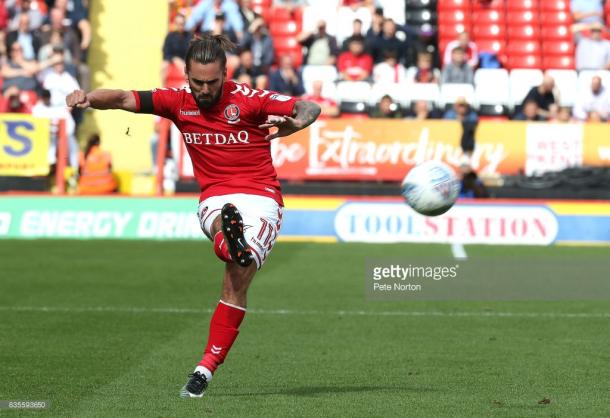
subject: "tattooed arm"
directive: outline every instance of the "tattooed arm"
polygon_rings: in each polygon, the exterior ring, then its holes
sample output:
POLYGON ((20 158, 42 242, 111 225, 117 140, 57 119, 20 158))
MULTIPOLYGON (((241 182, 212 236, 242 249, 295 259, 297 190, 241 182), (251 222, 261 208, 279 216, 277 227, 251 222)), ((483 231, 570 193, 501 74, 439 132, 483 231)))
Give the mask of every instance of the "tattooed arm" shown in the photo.
POLYGON ((312 102, 300 100, 295 103, 292 117, 284 116, 269 116, 265 124, 258 126, 261 128, 267 128, 276 127, 279 129, 275 133, 267 135, 265 139, 270 140, 276 138, 290 135, 310 125, 317 119, 320 114, 321 110, 320 106, 312 102))

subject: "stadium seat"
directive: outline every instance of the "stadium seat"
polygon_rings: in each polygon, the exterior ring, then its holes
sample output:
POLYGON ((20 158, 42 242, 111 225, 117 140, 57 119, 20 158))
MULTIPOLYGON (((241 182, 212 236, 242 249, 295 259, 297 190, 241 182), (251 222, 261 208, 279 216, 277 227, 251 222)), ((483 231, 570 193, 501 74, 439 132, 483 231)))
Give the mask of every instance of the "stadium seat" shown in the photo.
POLYGON ((261 6, 267 8, 271 7, 273 0, 251 0, 251 5, 254 6, 261 6))
POLYGON ((538 54, 532 54, 530 55, 508 56, 507 67, 511 69, 538 69, 542 68, 542 57, 538 54))
POLYGON ((519 106, 529 91, 532 87, 541 84, 543 77, 542 71, 534 69, 515 69, 510 72, 510 102, 511 106, 519 106))
POLYGON ((574 56, 574 46, 573 42, 569 41, 548 41, 543 43, 543 50, 545 56, 557 56, 555 55, 564 56, 569 55, 574 56))
POLYGON ((324 89, 332 90, 334 95, 336 89, 334 85, 336 80, 337 80, 338 74, 336 67, 331 65, 305 65, 302 69, 302 77, 305 89, 307 93, 311 93, 312 86, 314 81, 320 80, 324 82, 324 89), (334 87, 327 87, 331 85, 334 87))
POLYGON ((414 25, 418 25, 431 24, 436 23, 437 19, 437 15, 436 12, 428 10, 416 10, 414 11, 410 11, 406 13, 406 20, 409 24, 414 25))
MULTIPOLYGON (((402 10, 413 10, 426 9, 430 10, 431 9, 435 9, 435 2, 430 0, 405 0, 405 8, 402 10)), ((384 7, 384 11, 387 7, 386 2, 394 3, 394 0, 385 0, 381 2, 381 6, 384 7)))
POLYGON ((490 25, 474 25, 472 31, 473 38, 476 40, 485 39, 505 39, 506 33, 505 26, 496 24, 490 25))
POLYGON ((465 23, 445 24, 438 24, 438 31, 439 37, 448 38, 452 40, 455 39, 458 34, 464 31, 470 31, 471 27, 469 22, 463 22, 465 23))
POLYGON ((572 25, 572 18, 569 12, 565 11, 552 11, 550 12, 544 12, 540 14, 540 22, 541 26, 572 25))
POLYGON ((475 82, 475 100, 479 107, 479 113, 483 115, 502 115, 507 113, 510 104, 509 85, 509 75, 507 70, 503 69, 480 69, 475 72, 474 80, 475 82))
POLYGON ((293 15, 291 10, 284 7, 275 7, 271 9, 270 10, 270 16, 269 14, 270 21, 274 22, 285 21, 289 21, 293 19, 293 15))
POLYGON ((443 25, 448 23, 448 25, 453 24, 470 21, 470 16, 462 10, 450 10, 448 11, 443 11, 438 14, 438 23, 443 25))
POLYGON ((439 102, 440 96, 440 90, 437 84, 430 83, 414 83, 408 85, 406 91, 408 95, 409 101, 411 103, 415 101, 422 100, 429 102, 437 106, 439 102))
POLYGON ((295 37, 289 36, 274 36, 273 39, 274 50, 293 50, 301 47, 295 37))
POLYGON ((574 56, 568 55, 563 56, 545 56, 543 59, 543 69, 556 69, 571 70, 575 69, 575 61, 574 56))
POLYGON ((540 36, 540 30, 538 25, 522 25, 518 26, 507 26, 507 36, 509 40, 538 40, 540 36))
POLYGON ((578 93, 578 77, 576 71, 572 70, 549 70, 545 73, 555 79, 555 85, 559 92, 559 102, 561 106, 567 106, 572 107, 575 103, 578 93))
POLYGON ((509 42, 506 48, 506 53, 510 55, 535 55, 540 54, 541 50, 541 46, 538 41, 526 40, 517 40, 509 42))
POLYGON ((494 10, 503 12, 505 8, 504 0, 492 0, 480 1, 472 1, 472 7, 473 11, 494 10))
POLYGON ((370 99, 372 89, 370 83, 362 81, 341 81, 336 84, 337 90, 337 97, 340 103, 347 102, 368 102, 370 99))
POLYGON ((506 8, 508 12, 515 11, 526 11, 524 10, 539 11, 539 4, 538 0, 506 0, 506 8))
POLYGON ((409 103, 408 87, 404 85, 404 83, 377 83, 373 84, 369 98, 369 105, 373 106, 377 104, 383 96, 387 94, 391 96, 393 100, 399 103, 403 107, 408 107, 409 103))
POLYGON ((440 11, 456 9, 460 10, 469 11, 470 9, 470 0, 438 0, 437 5, 438 10, 440 11))
POLYGON ((514 11, 506 13, 506 21, 507 25, 511 26, 526 25, 538 25, 539 21, 539 15, 537 11, 527 10, 522 11, 514 11))
POLYGON ((506 47, 506 42, 503 40, 480 40, 476 42, 479 52, 492 52, 499 56, 505 53, 506 47))
POLYGON ((581 70, 578 75, 578 91, 586 91, 590 90, 591 82, 592 77, 596 75, 602 77, 602 83, 606 88, 610 88, 610 71, 596 70, 581 70))
POLYGON ((495 10, 481 10, 473 13, 472 20, 478 24, 476 25, 500 24, 500 25, 505 24, 505 15, 503 11, 495 10))
POLYGON ((550 40, 562 40, 571 41, 572 35, 569 26, 565 25, 559 25, 555 26, 542 26, 540 34, 543 41, 550 40))
POLYGON ((475 91, 473 85, 469 84, 459 84, 447 83, 440 86, 440 105, 441 109, 445 109, 453 104, 460 97, 464 97, 469 104, 476 109, 477 105, 475 98, 475 91))
POLYGON ((540 11, 544 12, 555 11, 563 11, 570 12, 570 2, 567 0, 540 0, 540 11))
POLYGON ((300 32, 300 28, 298 24, 294 21, 281 21, 277 22, 273 21, 269 25, 269 29, 272 37, 281 36, 296 36, 300 32))

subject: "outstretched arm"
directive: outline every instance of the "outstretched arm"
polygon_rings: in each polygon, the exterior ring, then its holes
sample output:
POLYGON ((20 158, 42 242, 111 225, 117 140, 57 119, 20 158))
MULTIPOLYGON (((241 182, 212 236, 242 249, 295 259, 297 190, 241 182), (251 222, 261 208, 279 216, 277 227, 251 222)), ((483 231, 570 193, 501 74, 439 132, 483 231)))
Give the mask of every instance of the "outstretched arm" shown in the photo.
POLYGON ((261 128, 265 128, 278 127, 278 132, 268 135, 267 135, 265 139, 270 140, 280 137, 287 136, 305 128, 313 123, 318 117, 320 115, 321 109, 318 104, 308 101, 299 100, 295 103, 292 117, 284 116, 269 116, 265 124, 258 126, 261 128))
POLYGON ((69 108, 75 107, 85 109, 89 107, 102 110, 109 109, 116 109, 134 112, 137 110, 137 106, 135 96, 131 91, 102 89, 98 89, 87 93, 81 90, 77 90, 70 94, 66 98, 66 103, 69 108))

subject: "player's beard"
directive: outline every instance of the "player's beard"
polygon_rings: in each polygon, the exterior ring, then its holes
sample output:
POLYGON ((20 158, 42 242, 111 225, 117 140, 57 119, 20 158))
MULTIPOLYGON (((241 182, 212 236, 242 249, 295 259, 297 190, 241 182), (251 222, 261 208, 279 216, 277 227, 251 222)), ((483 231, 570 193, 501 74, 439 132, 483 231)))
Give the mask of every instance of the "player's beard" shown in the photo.
POLYGON ((193 95, 196 102, 199 108, 208 109, 214 106, 219 100, 222 93, 222 87, 214 96, 210 95, 205 95, 201 94, 197 96, 193 95))

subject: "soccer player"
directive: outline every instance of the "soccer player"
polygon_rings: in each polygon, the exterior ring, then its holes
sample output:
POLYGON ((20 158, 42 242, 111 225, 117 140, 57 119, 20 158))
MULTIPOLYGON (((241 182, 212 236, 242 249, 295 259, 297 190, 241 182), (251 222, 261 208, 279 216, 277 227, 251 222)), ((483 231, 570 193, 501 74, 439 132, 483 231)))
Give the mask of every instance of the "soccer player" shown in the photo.
POLYGON ((220 300, 211 318, 208 340, 203 357, 180 392, 181 397, 202 397, 217 367, 223 363, 238 334, 240 325, 245 315, 247 290, 257 270, 261 268, 273 246, 281 226, 283 202, 270 151, 270 140, 297 132, 313 123, 320 114, 320 108, 317 104, 268 91, 253 89, 246 85, 226 80, 226 52, 235 46, 223 35, 205 35, 192 41, 185 56, 187 89, 157 89, 150 91, 133 91, 98 89, 87 93, 81 90, 74 91, 65 99, 69 107, 104 109, 118 109, 139 113, 154 114, 171 120, 182 133, 201 191, 198 214, 202 231, 212 241, 215 253, 226 264, 220 300), (276 127, 278 132, 268 133, 271 127, 276 127))

